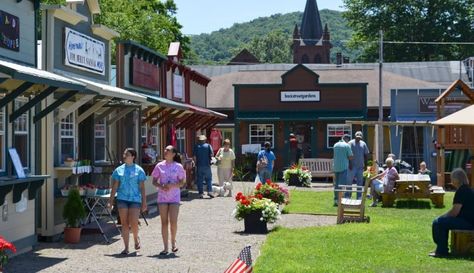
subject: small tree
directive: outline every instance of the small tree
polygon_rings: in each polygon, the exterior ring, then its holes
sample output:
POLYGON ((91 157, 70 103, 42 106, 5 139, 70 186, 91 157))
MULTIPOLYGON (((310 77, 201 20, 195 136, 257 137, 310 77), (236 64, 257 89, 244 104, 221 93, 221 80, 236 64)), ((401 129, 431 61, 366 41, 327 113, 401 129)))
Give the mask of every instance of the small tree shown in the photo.
POLYGON ((75 228, 80 227, 80 220, 86 216, 86 212, 83 205, 79 192, 77 188, 72 188, 69 192, 67 201, 64 207, 63 213, 63 217, 66 221, 67 227, 75 228))

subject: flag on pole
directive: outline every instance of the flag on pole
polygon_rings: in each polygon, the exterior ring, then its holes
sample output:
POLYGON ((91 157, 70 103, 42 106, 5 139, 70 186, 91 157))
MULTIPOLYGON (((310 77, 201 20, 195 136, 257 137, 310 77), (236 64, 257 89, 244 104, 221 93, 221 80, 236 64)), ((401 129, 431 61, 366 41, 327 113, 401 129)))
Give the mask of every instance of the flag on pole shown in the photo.
POLYGON ((250 245, 245 247, 244 248, 240 253, 236 260, 228 267, 224 273, 251 273, 253 269, 252 264, 251 252, 250 250, 251 246, 250 245))

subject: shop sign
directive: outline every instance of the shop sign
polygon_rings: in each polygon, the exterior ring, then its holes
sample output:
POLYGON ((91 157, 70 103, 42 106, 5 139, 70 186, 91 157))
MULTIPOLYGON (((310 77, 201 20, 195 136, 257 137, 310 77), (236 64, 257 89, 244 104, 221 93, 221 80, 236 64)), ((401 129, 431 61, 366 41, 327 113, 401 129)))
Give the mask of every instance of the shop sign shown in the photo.
MULTIPOLYGON (((445 111, 445 113, 453 113, 457 111, 466 107, 467 106, 466 102, 463 102, 468 98, 462 97, 448 97, 444 99, 446 103, 444 107, 445 111)), ((419 97, 419 113, 436 113, 437 111, 437 106, 435 102, 436 98, 437 97, 419 97)))
POLYGON ((283 102, 307 102, 320 101, 320 91, 281 91, 280 94, 281 94, 280 101, 283 102))
POLYGON ((173 85, 173 97, 179 99, 183 99, 184 88, 183 87, 183 78, 181 75, 175 74, 174 74, 173 85))
POLYGON ((15 51, 19 51, 20 45, 20 31, 19 24, 20 26, 19 18, 4 11, 0 10, 0 47, 15 51))
POLYGON ((131 84, 137 86, 149 89, 150 90, 159 90, 159 79, 158 81, 159 73, 157 66, 134 57, 132 63, 132 73, 131 84))
POLYGON ((65 65, 92 72, 103 75, 105 75, 105 44, 102 42, 76 31, 66 27, 65 30, 65 65))

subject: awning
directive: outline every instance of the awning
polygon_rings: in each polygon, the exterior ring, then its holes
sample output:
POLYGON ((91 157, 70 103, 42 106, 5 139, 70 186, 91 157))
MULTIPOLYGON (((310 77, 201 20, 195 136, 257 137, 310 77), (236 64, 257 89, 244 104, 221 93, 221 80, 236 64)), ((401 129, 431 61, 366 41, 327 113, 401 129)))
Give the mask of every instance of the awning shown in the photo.
POLYGON ((1 60, 0 61, 0 78, 4 78, 4 74, 9 78, 15 79, 17 80, 31 82, 37 84, 43 84, 71 90, 76 90, 78 91, 85 90, 85 86, 84 84, 70 78, 68 78, 46 71, 1 60))
POLYGON ((431 124, 438 125, 449 125, 470 126, 474 126, 474 105, 472 105, 465 108, 447 116, 436 121, 431 124))
POLYGON ((87 89, 94 91, 103 96, 116 98, 138 102, 146 106, 151 105, 145 96, 140 94, 134 93, 124 89, 105 84, 99 83, 89 80, 81 78, 74 78, 79 81, 85 83, 87 89))
POLYGON ((395 117, 396 121, 407 121, 405 122, 414 121, 432 121, 436 120, 436 117, 432 115, 432 116, 407 115, 405 117, 405 115, 403 116, 397 116, 395 117))
POLYGON ((84 83, 46 71, 2 60, 0 60, 0 87, 8 92, 4 97, 0 99, 0 109, 17 98, 17 97, 26 93, 34 94, 34 97, 21 107, 9 115, 9 122, 12 122, 33 107, 37 105, 43 100, 56 91, 63 91, 61 95, 57 97, 55 101, 33 116, 33 123, 39 121, 72 97, 79 92, 83 93, 87 93, 84 83))
POLYGON ((142 95, 146 97, 147 101, 151 102, 158 105, 159 106, 167 107, 182 110, 187 110, 188 108, 185 104, 178 102, 165 98, 150 94, 144 93, 139 93, 142 95))

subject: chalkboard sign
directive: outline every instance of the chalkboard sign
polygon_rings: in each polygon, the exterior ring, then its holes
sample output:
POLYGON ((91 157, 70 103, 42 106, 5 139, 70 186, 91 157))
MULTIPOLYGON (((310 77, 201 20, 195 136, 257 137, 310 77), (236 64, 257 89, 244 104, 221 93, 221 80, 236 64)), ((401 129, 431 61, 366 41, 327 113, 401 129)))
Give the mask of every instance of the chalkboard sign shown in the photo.
POLYGON ((18 178, 24 178, 26 177, 24 171, 21 161, 17 152, 16 148, 9 148, 9 153, 13 163, 18 178))

